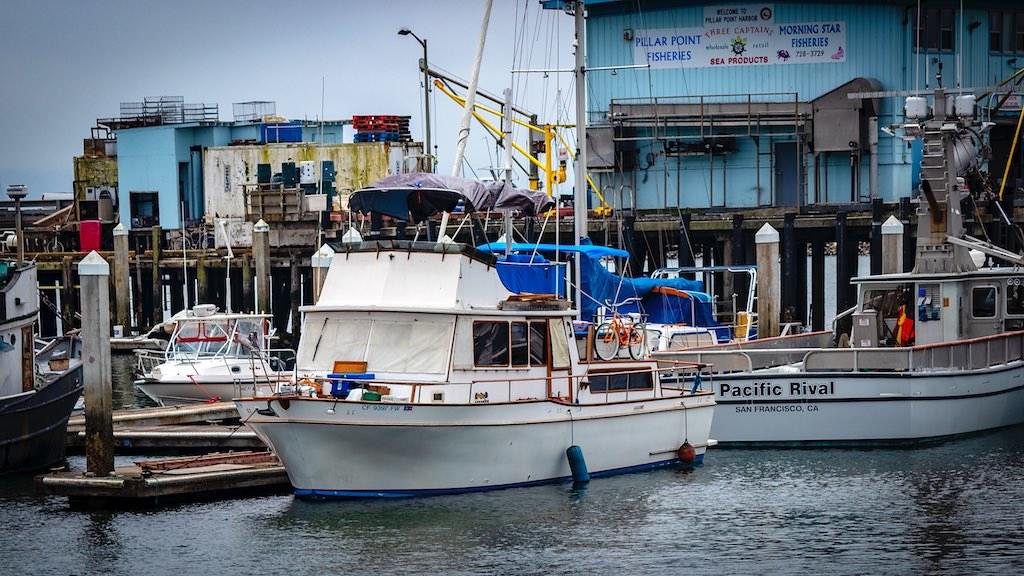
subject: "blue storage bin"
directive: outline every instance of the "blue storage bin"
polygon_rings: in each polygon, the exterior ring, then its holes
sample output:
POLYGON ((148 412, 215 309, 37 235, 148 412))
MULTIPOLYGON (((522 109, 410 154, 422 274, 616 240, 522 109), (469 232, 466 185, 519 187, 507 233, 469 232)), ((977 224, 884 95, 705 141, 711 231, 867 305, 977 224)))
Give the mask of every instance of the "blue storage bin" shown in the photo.
POLYGON ((331 395, 337 397, 343 398, 347 396, 350 390, 359 386, 359 381, 374 380, 376 376, 372 373, 330 373, 328 377, 331 387, 331 395))

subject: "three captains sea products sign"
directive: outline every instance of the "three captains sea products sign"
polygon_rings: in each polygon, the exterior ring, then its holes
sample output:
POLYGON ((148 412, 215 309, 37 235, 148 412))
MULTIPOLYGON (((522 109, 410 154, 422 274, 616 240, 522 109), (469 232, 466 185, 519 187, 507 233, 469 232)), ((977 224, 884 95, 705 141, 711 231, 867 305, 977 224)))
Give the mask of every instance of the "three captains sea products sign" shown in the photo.
POLYGON ((834 63, 844 62, 846 57, 846 27, 844 21, 829 21, 790 23, 776 23, 773 4, 731 6, 709 6, 704 8, 703 26, 698 27, 637 30, 632 39, 635 64, 648 64, 654 68, 689 68, 751 66, 779 64, 834 63))

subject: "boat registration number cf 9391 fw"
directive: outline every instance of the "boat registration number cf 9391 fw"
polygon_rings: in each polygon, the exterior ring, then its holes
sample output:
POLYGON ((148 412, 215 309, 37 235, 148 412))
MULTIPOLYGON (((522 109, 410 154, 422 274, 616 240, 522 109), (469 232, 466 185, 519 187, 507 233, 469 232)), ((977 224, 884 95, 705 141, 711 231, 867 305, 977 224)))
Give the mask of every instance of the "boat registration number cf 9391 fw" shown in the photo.
POLYGON ((814 397, 833 396, 835 392, 835 381, 821 382, 814 382, 800 381, 786 383, 756 382, 748 384, 720 383, 718 394, 719 400, 742 399, 751 399, 762 398, 771 399, 795 397, 814 397))

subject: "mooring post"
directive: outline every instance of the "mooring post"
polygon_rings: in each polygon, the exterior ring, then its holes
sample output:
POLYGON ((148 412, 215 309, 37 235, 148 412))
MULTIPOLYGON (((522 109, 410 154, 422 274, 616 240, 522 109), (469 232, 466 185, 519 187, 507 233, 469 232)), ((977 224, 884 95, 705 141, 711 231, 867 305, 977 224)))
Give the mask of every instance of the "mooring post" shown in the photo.
POLYGON ((776 337, 779 333, 780 299, 780 237, 778 231, 766 222, 755 235, 756 253, 758 272, 757 288, 758 296, 758 338, 776 337))
POLYGON ((131 327, 129 289, 130 278, 129 243, 128 231, 120 222, 113 230, 113 237, 115 257, 114 262, 114 287, 116 307, 116 323, 120 326, 125 336, 131 333, 131 327))
POLYGON ((886 274, 891 274, 903 272, 903 241, 904 225, 894 216, 890 216, 880 228, 881 240, 882 266, 881 273, 886 274))
POLYGON ((311 257, 311 263, 313 270, 313 295, 314 303, 319 300, 320 294, 335 253, 331 247, 327 244, 323 244, 311 257))
POLYGON ((80 336, 82 341, 83 375, 86 403, 85 408, 87 473, 97 476, 106 476, 114 470, 114 451, 112 425, 112 388, 110 350, 109 277, 109 265, 97 252, 92 251, 77 265, 81 287, 80 291, 82 323, 80 336))
POLYGON ((158 225, 153 225, 151 231, 152 277, 152 299, 153 303, 152 314, 152 322, 154 326, 163 321, 163 303, 162 282, 160 268, 160 262, 162 243, 162 228, 158 225))
POLYGON ((883 223, 882 219, 884 206, 881 198, 873 198, 871 203, 872 205, 872 218, 870 242, 870 271, 871 275, 878 275, 883 273, 883 268, 882 229, 883 223))
POLYGON ((811 257, 812 276, 811 281, 811 326, 813 331, 820 331, 825 329, 825 303, 825 242, 821 239, 816 239, 812 242, 811 257))
POLYGON ((256 274, 256 313, 263 314, 270 312, 269 306, 270 298, 269 292, 270 288, 270 268, 269 225, 261 219, 253 226, 253 255, 256 274))

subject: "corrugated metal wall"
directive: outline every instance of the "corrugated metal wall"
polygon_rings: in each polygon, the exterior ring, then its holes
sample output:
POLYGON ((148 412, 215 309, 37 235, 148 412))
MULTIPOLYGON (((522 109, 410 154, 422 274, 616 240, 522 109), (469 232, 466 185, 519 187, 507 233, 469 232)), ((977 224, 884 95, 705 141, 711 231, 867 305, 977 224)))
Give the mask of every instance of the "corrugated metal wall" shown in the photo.
MULTIPOLYGON (((798 93, 800 101, 809 101, 852 79, 862 77, 877 79, 885 90, 899 90, 925 86, 925 57, 920 57, 916 83, 911 19, 905 5, 823 2, 775 3, 774 24, 828 21, 843 21, 846 25, 846 61, 839 63, 796 64, 717 68, 640 69, 592 72, 588 79, 588 108, 591 124, 607 123, 607 112, 612 99, 756 93, 798 93)), ((659 142, 640 142, 638 170, 628 174, 602 174, 601 185, 614 200, 624 184, 626 198, 635 186, 638 209, 760 206, 770 205, 775 197, 770 141, 761 140, 759 158, 753 140, 741 138, 739 150, 724 157, 665 157, 659 142)), ((587 22, 588 67, 634 64, 633 43, 623 37, 626 31, 697 27, 703 25, 705 3, 639 10, 635 1, 591 7, 587 22)), ((963 85, 991 85, 1013 71, 1005 57, 988 54, 988 11, 966 10, 965 24, 979 22, 974 31, 967 34, 963 59, 963 85)), ((903 142, 881 134, 879 141, 879 194, 889 202, 911 193, 911 152, 903 142)), ((850 202, 852 171, 847 153, 819 157, 817 199, 824 203, 850 202)), ((902 121, 902 97, 882 100, 879 122, 881 126, 902 121)), ((814 202, 815 158, 805 155, 801 204, 814 202)), ((944 62, 944 85, 951 86, 956 82, 956 53, 927 54, 944 62)), ((867 195, 869 156, 864 154, 860 171, 863 194, 867 195)), ((929 73, 934 77, 934 64, 929 63, 929 73)), ((726 6, 740 3, 715 3, 726 6)))

